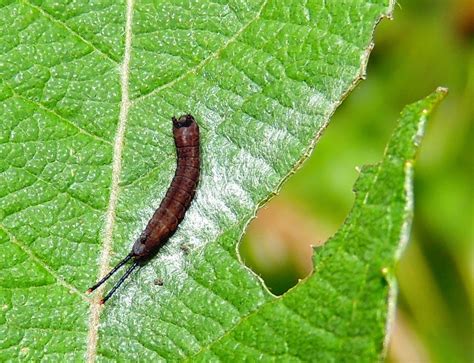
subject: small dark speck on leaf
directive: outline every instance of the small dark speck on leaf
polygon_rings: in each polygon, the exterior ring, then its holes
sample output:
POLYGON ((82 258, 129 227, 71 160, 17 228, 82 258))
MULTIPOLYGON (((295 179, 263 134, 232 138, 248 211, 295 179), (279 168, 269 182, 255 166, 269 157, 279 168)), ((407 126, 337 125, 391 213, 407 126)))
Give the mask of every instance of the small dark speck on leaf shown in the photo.
POLYGON ((158 286, 163 286, 164 283, 162 279, 160 278, 158 278, 154 280, 154 284, 158 286))
POLYGON ((188 254, 190 251, 190 246, 186 244, 182 244, 180 247, 181 251, 183 251, 184 254, 188 254))

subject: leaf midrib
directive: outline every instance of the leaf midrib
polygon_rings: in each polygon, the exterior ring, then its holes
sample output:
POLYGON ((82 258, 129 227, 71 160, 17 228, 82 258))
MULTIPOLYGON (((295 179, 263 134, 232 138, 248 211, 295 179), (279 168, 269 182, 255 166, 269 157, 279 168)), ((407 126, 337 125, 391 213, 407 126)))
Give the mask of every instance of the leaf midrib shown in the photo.
MULTIPOLYGON (((113 154, 111 183, 109 201, 105 221, 105 226, 102 241, 102 250, 99 262, 99 277, 105 275, 108 269, 111 253, 113 229, 115 224, 116 210, 120 186, 120 177, 122 166, 122 156, 125 132, 130 105, 129 94, 129 81, 131 50, 133 0, 127 0, 126 4, 125 19, 125 40, 123 61, 120 70, 121 97, 119 117, 116 134, 113 146, 113 154)), ((87 339, 87 362, 94 362, 96 358, 97 350, 99 322, 101 309, 99 301, 104 286, 102 286, 91 301, 89 312, 89 329, 87 339)))

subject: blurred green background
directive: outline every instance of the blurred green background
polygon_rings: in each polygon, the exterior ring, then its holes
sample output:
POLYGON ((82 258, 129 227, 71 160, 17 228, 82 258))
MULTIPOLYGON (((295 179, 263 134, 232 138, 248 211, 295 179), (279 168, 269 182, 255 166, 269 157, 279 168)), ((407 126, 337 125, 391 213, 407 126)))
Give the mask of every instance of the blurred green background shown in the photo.
POLYGON ((400 293, 397 318, 387 359, 391 362, 474 362, 472 307, 473 303, 474 235, 473 184, 474 168, 472 147, 474 111, 474 0, 413 0, 400 2, 396 7, 393 21, 385 19, 376 29, 375 44, 367 70, 367 79, 356 88, 337 111, 312 155, 300 170, 286 182, 280 194, 266 205, 251 224, 241 246, 241 253, 246 263, 264 279, 270 290, 276 294, 283 293, 311 271, 311 245, 323 243, 342 223, 353 203, 352 186, 358 174, 354 167, 379 161, 400 112, 405 105, 423 98, 439 86, 449 87, 449 94, 429 122, 416 167, 415 184, 415 215, 411 242, 398 265, 400 293))

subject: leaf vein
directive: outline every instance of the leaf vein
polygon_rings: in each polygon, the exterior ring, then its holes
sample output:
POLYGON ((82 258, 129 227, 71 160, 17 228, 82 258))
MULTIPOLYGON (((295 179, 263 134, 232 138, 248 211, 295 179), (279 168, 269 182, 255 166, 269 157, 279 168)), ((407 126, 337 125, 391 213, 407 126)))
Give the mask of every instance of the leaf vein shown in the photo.
POLYGON ((57 282, 60 285, 66 288, 71 292, 75 293, 84 300, 88 301, 87 297, 74 286, 66 281, 49 265, 44 261, 37 256, 27 245, 21 242, 15 237, 13 233, 2 224, 0 224, 0 228, 8 235, 11 242, 16 245, 36 263, 46 270, 57 282))
POLYGON ((27 0, 22 0, 24 4, 25 4, 36 10, 44 16, 53 22, 61 26, 74 36, 79 39, 84 43, 100 54, 105 58, 116 64, 119 62, 113 58, 113 56, 102 50, 96 45, 90 41, 86 39, 75 30, 73 29, 63 21, 51 14, 44 9, 39 6, 33 4, 27 0))
POLYGON ((237 31, 228 41, 224 43, 222 47, 218 49, 200 62, 195 66, 191 68, 180 76, 148 93, 135 98, 133 102, 136 104, 158 93, 163 90, 171 87, 180 81, 186 78, 190 75, 200 70, 212 60, 218 58, 221 53, 230 45, 237 40, 240 35, 253 23, 259 19, 261 15, 269 0, 265 0, 262 4, 256 15, 237 31))

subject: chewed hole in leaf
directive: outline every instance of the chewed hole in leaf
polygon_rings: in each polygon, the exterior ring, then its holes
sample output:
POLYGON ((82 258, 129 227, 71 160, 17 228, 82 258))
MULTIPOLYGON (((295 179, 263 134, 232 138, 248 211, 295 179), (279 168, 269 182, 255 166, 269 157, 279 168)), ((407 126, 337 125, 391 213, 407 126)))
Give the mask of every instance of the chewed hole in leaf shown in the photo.
POLYGON ((283 196, 279 196, 273 199, 257 212, 257 216, 249 225, 247 231, 240 244, 239 251, 244 263, 262 278, 269 290, 276 295, 281 295, 311 273, 313 267, 312 263, 313 247, 323 244, 329 235, 330 231, 322 225, 318 225, 313 216, 309 216, 303 207, 283 196))

